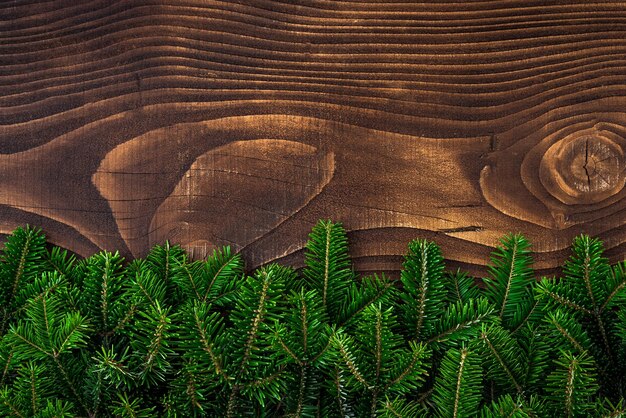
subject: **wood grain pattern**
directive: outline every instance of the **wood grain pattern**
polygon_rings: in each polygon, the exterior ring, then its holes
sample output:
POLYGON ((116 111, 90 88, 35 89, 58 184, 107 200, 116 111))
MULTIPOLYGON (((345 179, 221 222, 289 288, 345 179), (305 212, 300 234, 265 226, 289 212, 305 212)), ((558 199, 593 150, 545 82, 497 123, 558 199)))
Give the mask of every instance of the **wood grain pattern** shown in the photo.
POLYGON ((29 222, 44 227, 53 242, 85 256, 101 248, 122 250, 126 256, 143 256, 151 245, 167 239, 183 244, 198 257, 225 243, 243 254, 250 268, 274 260, 302 263, 302 247, 313 224, 321 217, 343 222, 349 232, 357 268, 362 271, 397 271, 408 241, 418 236, 436 240, 451 263, 480 273, 496 240, 505 233, 521 231, 534 243, 538 269, 547 271, 563 262, 574 235, 584 232, 603 238, 612 262, 626 257, 626 2, 503 0, 465 2, 208 0, 33 1, 15 0, 0 3, 0 233, 29 222))

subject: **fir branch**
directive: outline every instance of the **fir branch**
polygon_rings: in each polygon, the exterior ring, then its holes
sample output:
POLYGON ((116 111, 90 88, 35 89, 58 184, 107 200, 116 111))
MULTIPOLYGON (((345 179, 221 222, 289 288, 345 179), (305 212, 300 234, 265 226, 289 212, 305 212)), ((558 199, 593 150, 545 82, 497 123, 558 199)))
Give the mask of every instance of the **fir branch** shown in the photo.
POLYGON ((516 261, 517 251, 519 243, 515 241, 511 250, 512 253, 511 256, 510 266, 508 266, 509 271, 508 276, 506 281, 505 290, 500 311, 498 315, 501 319, 503 317, 504 311, 507 305, 508 299, 510 293, 511 287, 511 283, 513 279, 514 272, 514 268, 516 261))
MULTIPOLYGON (((25 241, 23 245, 17 267, 15 270, 11 291, 8 298, 10 302, 15 294, 16 294, 20 280, 23 274, 27 256, 30 249, 31 242, 33 239, 33 235, 27 234, 25 241)), ((5 322, 6 316, 2 322, 2 327, 0 327, 0 330, 3 330, 5 322)))
POLYGON ((66 276, 71 273, 75 263, 76 263, 76 257, 72 254, 68 256, 68 251, 59 247, 54 247, 48 252, 46 261, 52 271, 57 273, 60 275, 66 276))
POLYGON ((39 394, 37 388, 38 383, 40 383, 40 376, 36 376, 36 371, 33 364, 30 362, 28 370, 28 380, 30 392, 31 396, 30 395, 31 403, 31 410, 33 415, 36 415, 38 412, 40 399, 39 398, 39 394))
POLYGON ((459 370, 456 385, 454 400, 453 405, 454 403, 453 417, 456 418, 458 415, 460 399, 461 391, 461 386, 465 364, 467 356, 467 350, 461 350, 461 356, 459 364, 459 370))
POLYGON ((330 240, 331 234, 330 224, 324 228, 326 233, 325 235, 324 260, 324 269, 323 284, 322 301, 324 306, 326 306, 327 294, 328 290, 329 272, 329 266, 330 244, 330 240))
POLYGON ((178 263, 177 268, 182 272, 181 276, 185 277, 187 286, 186 287, 192 289, 192 295, 198 300, 206 300, 206 295, 204 298, 200 296, 199 286, 200 285, 196 283, 197 269, 193 267, 199 267, 202 263, 199 261, 190 264, 185 261, 187 260, 181 260, 176 262, 178 263))
POLYGON ((395 372, 395 377, 386 384, 384 388, 385 391, 397 385, 401 384, 412 375, 421 377, 424 372, 424 364, 420 364, 423 357, 430 353, 426 345, 422 343, 418 343, 414 341, 409 341, 410 351, 409 362, 400 362, 399 373, 395 372))
POLYGON ((342 378, 341 371, 338 367, 336 367, 332 376, 334 385, 336 390, 336 395, 334 399, 337 403, 337 409, 342 416, 348 417, 352 415, 350 407, 346 401, 344 391, 344 386, 342 382, 342 378))
POLYGON ((534 272, 532 268, 532 258, 530 254, 530 243, 520 234, 504 236, 500 244, 493 253, 489 267, 490 277, 484 279, 486 286, 485 296, 498 308, 498 315, 502 321, 502 325, 508 329, 514 329, 520 324, 516 323, 527 314, 520 314, 520 309, 529 309, 523 301, 532 297, 532 286, 534 282, 534 272))
POLYGON ((0 298, 8 332, 0 338, 0 415, 49 417, 74 415, 72 401, 80 416, 348 416, 415 417, 430 414, 443 417, 482 416, 542 417, 547 416, 617 416, 624 409, 620 399, 626 386, 622 361, 626 352, 626 315, 621 307, 626 300, 626 262, 610 267, 599 242, 584 236, 575 240, 564 278, 535 284, 525 241, 521 236, 506 236, 492 258, 490 283, 484 292, 463 271, 445 275, 442 253, 433 242, 413 240, 404 261, 400 287, 382 275, 356 279, 348 255, 346 234, 341 225, 322 220, 310 234, 302 273, 273 263, 243 277, 243 262, 226 247, 216 251, 205 261, 190 262, 180 246, 154 247, 148 261, 138 259, 125 266, 120 255, 101 253, 79 262, 59 249, 47 252, 34 235, 24 256, 25 232, 18 232, 0 256, 0 298), (18 289, 11 294, 16 273, 20 277, 18 289))
POLYGON ((483 324, 483 328, 480 333, 479 337, 486 349, 487 358, 493 359, 491 366, 488 371, 495 378, 505 384, 510 383, 520 395, 524 392, 518 378, 520 369, 518 359, 514 357, 515 353, 521 351, 516 345, 514 340, 507 333, 505 329, 496 324, 492 325, 488 327, 483 324), (500 375, 504 372, 504 376, 500 375))
POLYGON ((27 308, 29 303, 34 303, 55 292, 60 291, 67 286, 67 282, 64 276, 56 272, 45 272, 36 278, 19 291, 15 298, 16 304, 16 308, 14 312, 14 316, 19 317, 22 312, 27 308))
POLYGON ((244 354, 243 354, 240 366, 240 374, 244 372, 250 357, 250 354, 253 348, 253 342, 257 339, 260 326, 264 318, 266 300, 270 283, 270 276, 268 275, 268 271, 261 271, 262 283, 262 288, 258 300, 258 305, 254 311, 255 315, 252 319, 250 325, 250 329, 248 332, 248 338, 244 347, 244 354))
MULTIPOLYGON (((145 317, 154 324, 152 328, 148 344, 145 351, 142 356, 142 377, 157 369, 163 370, 170 365, 165 361, 159 364, 159 358, 165 359, 171 352, 167 347, 167 332, 169 327, 170 321, 168 317, 169 309, 162 310, 158 302, 151 313, 145 315, 145 317)), ((161 376, 158 380, 162 380, 161 376)))
MULTIPOLYGON (((231 256, 230 247, 224 247, 219 254, 215 249, 211 258, 211 259, 218 263, 219 267, 215 272, 211 271, 211 279, 205 290, 203 298, 205 302, 208 298, 208 296, 218 282, 219 283, 220 279, 229 278, 238 275, 242 269, 241 260, 241 256, 237 254, 231 256)), ((210 262, 207 262, 207 267, 211 266, 210 262)))
POLYGON ((233 385, 230 393, 227 405, 226 414, 226 418, 231 418, 235 416, 236 408, 236 400, 240 390, 240 386, 238 385, 233 385))
POLYGON ((348 347, 350 345, 350 339, 347 335, 337 334, 333 337, 334 345, 337 349, 340 355, 343 362, 352 376, 366 388, 371 388, 372 386, 366 381, 364 377, 361 373, 355 361, 354 355, 350 351, 348 347))
POLYGON ((440 367, 440 375, 436 382, 434 389, 433 400, 437 406, 437 416, 455 418, 476 415, 480 401, 480 390, 482 382, 482 370, 480 364, 480 360, 476 354, 464 347, 459 350, 455 349, 448 350, 445 355, 440 367))
MULTIPOLYGON (((521 364, 520 384, 524 387, 525 393, 523 399, 526 404, 526 394, 535 392, 540 392, 544 384, 546 375, 549 367, 550 358, 552 353, 550 341, 544 336, 546 335, 544 326, 528 323, 525 327, 520 330, 515 336, 521 350, 520 356, 521 364)), ((535 416, 532 410, 528 410, 529 415, 535 416)))
POLYGON ((193 374, 187 373, 188 379, 187 377, 186 393, 190 399, 190 402, 194 410, 198 409, 201 413, 204 409, 199 400, 199 395, 197 389, 197 383, 195 379, 193 374))
POLYGON ((348 295, 349 288, 355 282, 348 252, 347 236, 341 224, 328 221, 320 221, 314 227, 309 235, 305 252, 305 267, 302 271, 304 279, 303 283, 307 289, 315 289, 321 294, 322 304, 326 309, 331 319, 336 322, 342 315, 341 309, 348 295))
POLYGON ((434 320, 445 307, 445 287, 442 279, 444 264, 440 249, 435 243, 424 240, 413 240, 409 245, 409 251, 405 258, 401 275, 403 290, 400 297, 404 303, 402 307, 405 325, 412 338, 422 339, 426 335, 431 335, 434 320))
POLYGON ((74 396, 74 400, 76 400, 84 411, 86 412, 88 416, 92 417, 93 413, 89 409, 86 404, 82 396, 80 395, 75 387, 75 383, 72 380, 69 375, 60 361, 58 357, 53 357, 54 362, 64 381, 74 396))
POLYGON ((276 381, 281 375, 284 371, 284 367, 280 367, 277 371, 267 376, 247 382, 241 386, 244 388, 262 388, 266 387, 270 383, 276 381))
POLYGON ((112 412, 117 416, 124 418, 149 418, 153 417, 155 412, 154 407, 148 408, 141 407, 138 399, 129 399, 128 394, 126 393, 117 393, 118 399, 115 403, 115 407, 114 407, 112 412))
POLYGON ((573 399, 574 385, 574 380, 576 372, 575 369, 576 364, 573 362, 568 366, 567 373, 567 378, 565 386, 565 407, 568 417, 573 416, 573 402, 572 397, 573 399))
POLYGON ((200 261, 196 261, 190 264, 187 263, 186 257, 181 257, 175 260, 176 266, 172 269, 174 273, 172 278, 188 295, 202 302, 213 303, 218 300, 226 298, 229 294, 233 294, 242 281, 240 280, 243 275, 243 262, 240 254, 232 254, 230 247, 226 246, 219 250, 215 249, 210 257, 204 262, 200 261))
POLYGON ((0 339, 0 350, 6 349, 9 353, 0 353, 4 355, 0 357, 3 361, 2 375, 0 378, 0 388, 3 385, 8 374, 9 370, 11 366, 13 355, 13 351, 9 347, 5 347, 2 341, 0 339))
POLYGON ((459 302, 463 302, 464 303, 479 297, 481 292, 479 287, 475 285, 474 278, 459 269, 453 272, 446 272, 444 275, 444 283, 447 293, 446 300, 450 301, 451 304, 459 302))
POLYGON ((293 361, 300 367, 306 364, 317 365, 320 360, 326 353, 333 330, 328 325, 328 318, 325 314, 319 293, 314 290, 305 291, 303 287, 298 294, 294 292, 289 296, 289 304, 286 309, 287 314, 275 324, 273 331, 275 341, 278 345, 277 352, 287 353, 286 361, 293 361))
POLYGON ((275 334, 275 337, 278 342, 280 346, 289 356, 289 357, 293 359, 296 364, 301 367, 305 365, 305 363, 301 360, 298 357, 293 351, 291 348, 289 348, 282 338, 279 331, 277 330, 281 329, 277 327, 277 329, 274 334, 275 334))
POLYGON ((420 411, 421 407, 419 403, 408 401, 402 398, 398 397, 391 401, 388 397, 382 403, 381 408, 376 412, 378 412, 377 416, 384 418, 416 418, 421 416, 420 411))
POLYGON ((548 377, 548 389, 550 398, 553 402, 554 412, 560 415, 564 413, 568 417, 580 416, 587 415, 594 406, 589 401, 590 397, 597 392, 598 388, 593 371, 593 361, 585 352, 578 355, 573 355, 569 352, 563 351, 560 357, 555 363, 555 369, 548 377))
MULTIPOLYGON (((194 305, 193 314, 195 329, 201 342, 202 350, 208 354, 215 371, 216 375, 221 376, 228 380, 230 379, 222 367, 220 359, 213 349, 213 344, 209 342, 211 338, 209 336, 204 326, 205 320, 200 318, 198 308, 194 305)), ((218 325, 213 325, 212 327, 213 333, 222 324, 218 321, 218 325)), ((208 321, 213 321, 217 320, 217 315, 211 315, 208 321)))
POLYGON ((19 289, 24 285, 30 282, 43 271, 43 264, 42 260, 45 253, 45 237, 40 230, 28 226, 24 229, 19 227, 8 237, 0 258, 0 304, 1 308, 0 335, 4 334, 15 310, 15 297, 19 289))
POLYGON ((109 348, 103 346, 98 354, 91 358, 95 363, 93 370, 94 372, 104 376, 103 379, 111 383, 117 388, 122 387, 120 386, 130 387, 130 383, 134 381, 137 377, 135 373, 129 369, 127 364, 125 364, 128 359, 128 347, 120 354, 120 358, 118 358, 118 354, 113 346, 109 348))
POLYGON ((187 257, 183 249, 178 245, 173 246, 167 241, 163 246, 158 245, 152 248, 146 259, 145 263, 148 269, 154 273, 166 290, 163 300, 158 301, 162 304, 167 301, 170 306, 176 306, 181 302, 182 294, 180 282, 184 280, 180 278, 181 273, 176 267, 187 262, 187 257))
POLYGON ((617 285, 608 296, 606 300, 600 308, 598 312, 603 313, 606 309, 613 301, 619 294, 623 293, 626 288, 626 280, 618 285, 617 285))
POLYGON ((27 416, 26 414, 21 412, 20 409, 15 400, 10 398, 10 393, 8 388, 0 388, 0 412, 4 412, 8 416, 12 416, 20 418, 26 418, 27 416))
POLYGON ((58 339, 62 337, 60 344, 57 344, 53 351, 53 356, 56 357, 76 346, 84 342, 84 332, 86 328, 85 323, 78 313, 68 316, 65 322, 61 324, 60 328, 55 336, 58 339))
MULTIPOLYGON (((418 306, 418 314, 417 321, 415 329, 415 336, 418 337, 421 333, 425 315, 426 313, 426 295, 428 291, 428 282, 424 281, 419 295, 418 306)), ((422 277, 426 277, 428 273, 427 264, 427 258, 423 257, 421 264, 421 273, 422 277)))
POLYGON ((33 348, 38 352, 42 353, 46 357, 54 357, 54 354, 51 352, 46 350, 46 348, 42 347, 35 343, 31 341, 20 333, 20 329, 13 331, 12 329, 11 335, 13 339, 16 339, 25 344, 33 348))
POLYGON ((588 305, 587 308, 597 324, 605 350, 611 363, 615 363, 615 359, 607 333, 606 325, 601 314, 601 306, 599 301, 608 300, 610 296, 607 292, 606 285, 606 280, 612 272, 607 260, 603 255, 604 250, 601 241, 582 235, 574 239, 572 247, 572 255, 569 260, 565 263, 564 272, 568 282, 587 297, 584 302, 588 305))
POLYGON ((394 298, 397 289, 392 281, 383 274, 379 278, 376 274, 372 277, 363 277, 360 288, 356 283, 351 287, 349 296, 350 296, 348 305, 343 311, 344 313, 339 322, 338 327, 343 327, 348 326, 365 310, 369 307, 375 304, 383 304, 394 298))
POLYGON ((475 336, 476 332, 472 332, 480 324, 484 322, 489 321, 494 311, 493 307, 484 297, 476 300, 471 299, 466 303, 458 302, 452 305, 443 313, 439 322, 434 328, 435 334, 426 341, 427 344, 438 343, 452 338, 459 341, 469 340, 475 336))
POLYGON ((298 390, 298 398, 294 415, 296 417, 301 417, 304 407, 305 398, 306 378, 306 374, 309 367, 305 364, 301 364, 300 373, 300 378, 298 390))
MULTIPOLYGON (((321 358, 328 353, 329 349, 333 346, 333 338, 336 337, 337 333, 338 330, 334 328, 331 328, 331 333, 326 343, 322 349, 316 356, 311 359, 310 363, 313 364, 317 363, 320 359, 321 358)), ((341 328, 338 329, 341 330, 341 328)))
POLYGON ((307 301, 302 296, 301 308, 300 310, 302 327, 301 325, 302 335, 302 345, 305 356, 307 356, 308 348, 308 324, 309 326, 308 316, 307 301))
POLYGON ((484 406, 481 412, 481 418, 500 418, 504 417, 511 418, 529 418, 529 416, 524 409, 523 402, 519 399, 514 399, 510 394, 506 394, 484 406))
POLYGON ((119 319, 121 305, 120 300, 124 293, 124 259, 120 254, 103 251, 90 257, 85 263, 86 274, 79 300, 80 311, 92 318, 92 324, 102 336, 113 330, 119 319))
POLYGON ((528 325, 531 319, 535 313, 543 308, 542 298, 535 298, 532 303, 531 308, 525 312, 524 316, 517 321, 518 325, 510 331, 514 335, 521 329, 525 326, 528 325))
POLYGON ((109 334, 104 334, 107 336, 114 335, 123 330, 124 330, 135 316, 137 312, 138 308, 137 304, 131 303, 128 307, 126 312, 115 327, 111 330, 109 334))
POLYGON ((147 301, 152 307, 156 307, 158 303, 158 300, 152 297, 152 296, 143 282, 143 278, 144 277, 140 276, 135 279, 134 284, 138 290, 140 295, 147 300, 147 301))
POLYGON ((554 279, 543 278, 537 287, 537 297, 547 297, 551 299, 553 303, 556 302, 556 306, 561 305, 581 314, 592 316, 593 312, 585 307, 573 301, 569 295, 573 293, 573 290, 568 287, 568 283, 555 283, 554 279))
POLYGON ((378 308, 375 313, 375 324, 374 328, 375 332, 375 349, 374 353, 375 365, 375 380, 377 386, 380 379, 380 373, 383 359, 382 358, 382 342, 383 324, 382 311, 378 308))
POLYGON ((402 418, 404 417, 404 414, 399 411, 397 407, 391 402, 387 399, 384 404, 385 412, 392 415, 393 417, 402 418))
POLYGON ((546 322, 553 326, 556 331, 581 354, 587 352, 590 346, 590 342, 581 325, 572 317, 562 311, 558 310, 555 312, 549 313, 546 318, 546 322))
POLYGON ((582 278, 586 288, 591 301, 593 307, 596 308, 596 302, 595 298, 594 293, 591 287, 590 275, 591 265, 590 267, 591 260, 591 256, 589 253, 589 247, 585 246, 584 250, 585 252, 583 264, 583 271, 582 278))

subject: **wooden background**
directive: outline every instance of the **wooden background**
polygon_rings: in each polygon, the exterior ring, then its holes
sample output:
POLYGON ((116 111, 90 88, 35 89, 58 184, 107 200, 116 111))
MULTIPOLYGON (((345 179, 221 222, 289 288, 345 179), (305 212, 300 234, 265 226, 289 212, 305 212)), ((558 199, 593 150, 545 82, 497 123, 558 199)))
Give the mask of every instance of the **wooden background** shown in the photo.
POLYGON ((358 271, 397 271, 408 241, 419 236, 438 241, 451 265, 481 272, 492 247, 506 232, 523 232, 534 244, 538 269, 547 271, 564 261, 572 238, 583 231, 603 238, 612 262, 626 256, 626 175, 626 2, 502 0, 449 2, 298 0, 119 0, 8 0, 0 2, 0 233, 28 223, 43 227, 53 242, 84 256, 101 249, 119 249, 127 256, 143 256, 149 247, 167 239, 186 245, 197 257, 225 243, 242 252, 250 268, 272 260, 301 264, 302 247, 313 224, 321 217, 343 222, 348 230, 358 271))

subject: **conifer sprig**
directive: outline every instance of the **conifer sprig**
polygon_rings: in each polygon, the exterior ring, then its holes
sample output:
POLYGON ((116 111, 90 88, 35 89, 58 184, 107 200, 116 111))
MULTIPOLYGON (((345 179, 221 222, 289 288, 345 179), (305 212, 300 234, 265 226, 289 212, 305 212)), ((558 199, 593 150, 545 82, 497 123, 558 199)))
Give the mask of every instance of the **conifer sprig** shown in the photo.
POLYGON ((102 252, 81 260, 59 248, 46 249, 44 234, 35 228, 19 228, 9 237, 0 259, 0 416, 17 417, 174 417, 178 416, 395 417, 616 417, 624 415, 626 374, 626 261, 610 266, 599 240, 584 236, 576 237, 561 277, 536 280, 529 243, 522 235, 506 235, 494 252, 484 282, 461 271, 446 272, 442 250, 432 241, 417 239, 409 243, 398 282, 382 274, 361 277, 352 269, 346 232, 339 223, 320 221, 309 235, 302 271, 272 263, 247 273, 242 258, 227 247, 217 248, 204 260, 190 260, 181 247, 167 243, 153 248, 146 259, 124 260, 118 253, 102 252))
POLYGON ((47 269, 43 261, 45 252, 45 237, 40 230, 28 226, 24 228, 18 228, 8 238, 0 255, 0 296, 0 334, 4 333, 15 311, 18 307, 15 298, 16 294, 25 286, 30 283, 42 272, 47 269))
POLYGON ((441 378, 437 380, 433 397, 433 401, 437 406, 436 416, 444 418, 453 418, 475 416, 477 415, 481 399, 482 379, 482 371, 481 360, 478 353, 465 347, 458 349, 452 349, 448 350, 441 364, 441 378))
POLYGON ((348 252, 348 245, 346 233, 341 225, 328 220, 319 222, 313 228, 309 236, 309 240, 306 246, 305 259, 305 267, 302 272, 307 286, 318 291, 322 299, 322 304, 328 312, 329 317, 335 321, 339 319, 341 307, 346 301, 350 287, 353 282, 354 277, 348 252))
POLYGON ((523 320, 528 318, 529 313, 533 308, 532 286, 535 280, 532 268, 532 258, 530 254, 530 243, 520 234, 505 236, 501 241, 501 245, 497 247, 492 256, 489 268, 490 277, 484 279, 486 286, 486 296, 495 306, 504 327, 510 330, 517 328, 523 320))
POLYGON ((403 285, 403 291, 400 297, 404 303, 403 308, 404 325, 411 338, 426 340, 434 334, 434 324, 446 305, 445 300, 446 289, 444 285, 443 276, 445 266, 440 249, 435 243, 424 240, 415 240, 409 243, 409 250, 405 258, 401 275, 401 281, 403 285))

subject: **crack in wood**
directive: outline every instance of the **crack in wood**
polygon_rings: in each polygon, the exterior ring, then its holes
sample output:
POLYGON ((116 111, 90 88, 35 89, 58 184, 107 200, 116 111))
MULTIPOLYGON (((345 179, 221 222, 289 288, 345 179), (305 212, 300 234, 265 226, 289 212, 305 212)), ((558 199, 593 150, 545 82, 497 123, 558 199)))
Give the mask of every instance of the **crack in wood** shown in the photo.
POLYGON ((453 228, 438 229, 439 232, 449 233, 453 233, 474 232, 480 232, 484 230, 485 229, 481 226, 469 225, 471 226, 468 226, 453 228))
POLYGON ((589 138, 586 138, 585 145, 585 159, 583 167, 584 170, 587 178, 587 182, 589 190, 590 192, 591 190, 591 180, 589 172, 587 168, 588 163, 589 159, 589 138))

